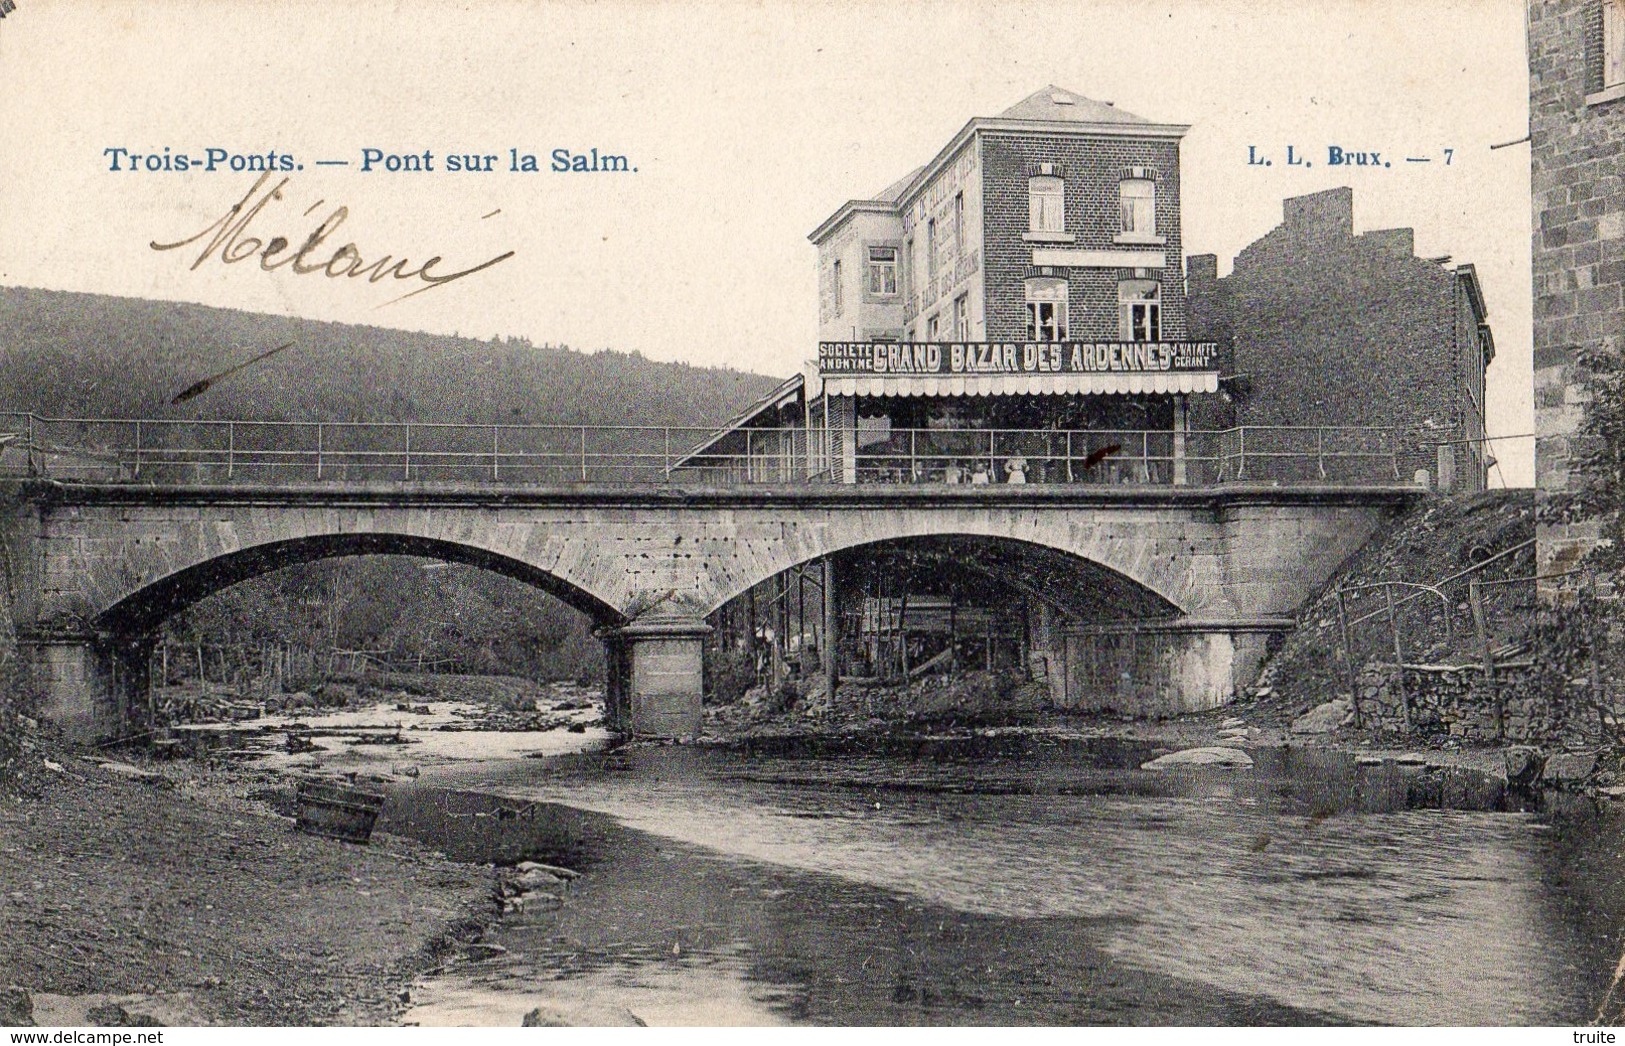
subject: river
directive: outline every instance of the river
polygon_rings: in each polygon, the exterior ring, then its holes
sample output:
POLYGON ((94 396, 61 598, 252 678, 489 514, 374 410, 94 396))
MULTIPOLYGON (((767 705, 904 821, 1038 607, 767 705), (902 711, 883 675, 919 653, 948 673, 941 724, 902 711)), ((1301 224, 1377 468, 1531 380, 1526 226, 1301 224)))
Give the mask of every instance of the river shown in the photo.
POLYGON ((532 856, 582 870, 560 908, 510 912, 488 938, 509 950, 489 962, 455 963, 416 986, 409 1023, 513 1025, 538 1005, 573 1023, 724 1024, 1573 1024, 1591 1020, 1614 967, 1625 906, 1619 818, 1580 801, 1564 813, 1519 810, 1484 779, 1305 749, 1253 749, 1254 768, 1141 771, 1150 745, 1009 737, 649 748, 443 766, 392 800, 384 827, 429 839, 456 856, 503 861, 532 856))

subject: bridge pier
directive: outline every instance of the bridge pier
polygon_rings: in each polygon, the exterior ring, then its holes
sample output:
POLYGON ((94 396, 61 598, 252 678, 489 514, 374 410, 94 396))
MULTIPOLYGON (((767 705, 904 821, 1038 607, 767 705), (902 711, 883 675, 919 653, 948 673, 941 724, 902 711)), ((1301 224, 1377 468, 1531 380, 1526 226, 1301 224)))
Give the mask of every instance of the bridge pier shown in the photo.
POLYGON ((606 710, 613 723, 639 737, 692 738, 699 735, 703 714, 702 642, 712 629, 697 617, 656 613, 609 632, 603 637, 606 644, 606 710))
POLYGON ((144 636, 133 639, 108 637, 104 635, 61 633, 24 634, 18 637, 18 651, 40 696, 39 715, 59 728, 65 736, 77 742, 86 743, 117 737, 126 732, 126 721, 137 702, 143 700, 151 681, 148 677, 153 638, 144 636))

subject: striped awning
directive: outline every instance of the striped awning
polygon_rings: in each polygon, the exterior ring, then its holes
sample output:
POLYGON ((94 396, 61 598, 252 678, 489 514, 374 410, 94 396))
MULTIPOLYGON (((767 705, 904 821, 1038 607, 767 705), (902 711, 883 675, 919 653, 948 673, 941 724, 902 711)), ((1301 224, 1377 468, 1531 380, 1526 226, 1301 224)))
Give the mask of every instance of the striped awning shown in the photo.
POLYGON ((1168 371, 1026 374, 933 375, 834 375, 823 378, 825 392, 832 395, 869 397, 968 396, 1057 394, 1111 395, 1189 393, 1213 393, 1219 391, 1218 371, 1168 371))

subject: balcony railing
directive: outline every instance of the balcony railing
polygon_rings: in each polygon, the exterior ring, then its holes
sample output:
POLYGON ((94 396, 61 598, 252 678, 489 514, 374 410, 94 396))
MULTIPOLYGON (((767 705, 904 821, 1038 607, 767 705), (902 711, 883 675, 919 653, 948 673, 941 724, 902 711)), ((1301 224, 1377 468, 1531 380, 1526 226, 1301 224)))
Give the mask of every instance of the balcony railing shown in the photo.
POLYGON ((1230 483, 1392 484, 1401 480, 1394 430, 1375 427, 1247 427, 1213 431, 948 429, 834 430, 795 428, 738 429, 715 439, 716 429, 675 427, 68 419, 0 413, 0 473, 79 481, 154 484, 226 484, 408 482, 518 486, 576 484, 1008 484, 1208 485, 1230 483))

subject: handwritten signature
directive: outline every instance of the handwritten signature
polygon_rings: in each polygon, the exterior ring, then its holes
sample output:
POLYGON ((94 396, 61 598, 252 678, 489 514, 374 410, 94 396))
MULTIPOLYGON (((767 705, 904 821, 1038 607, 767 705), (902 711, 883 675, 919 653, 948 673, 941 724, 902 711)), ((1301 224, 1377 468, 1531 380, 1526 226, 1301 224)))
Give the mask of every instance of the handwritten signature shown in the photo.
MULTIPOLYGON (((287 267, 296 275, 323 273, 330 278, 366 278, 370 285, 392 276, 395 280, 419 280, 424 284, 381 304, 385 306, 483 271, 515 255, 512 250, 456 272, 440 273, 433 271, 444 259, 436 254, 413 270, 407 257, 396 259, 387 253, 368 263, 355 242, 343 244, 321 261, 326 249, 323 244, 349 216, 348 207, 337 205, 305 238, 299 248, 288 255, 292 242, 282 234, 266 238, 248 235, 249 227, 271 201, 281 201, 290 179, 284 177, 262 193, 273 173, 262 174, 247 194, 222 216, 192 236, 169 243, 150 242, 154 251, 168 251, 190 246, 209 238, 189 268, 194 271, 214 258, 223 264, 238 264, 258 255, 260 267, 267 272, 287 267)), ((303 213, 308 216, 326 201, 319 200, 303 213)))

